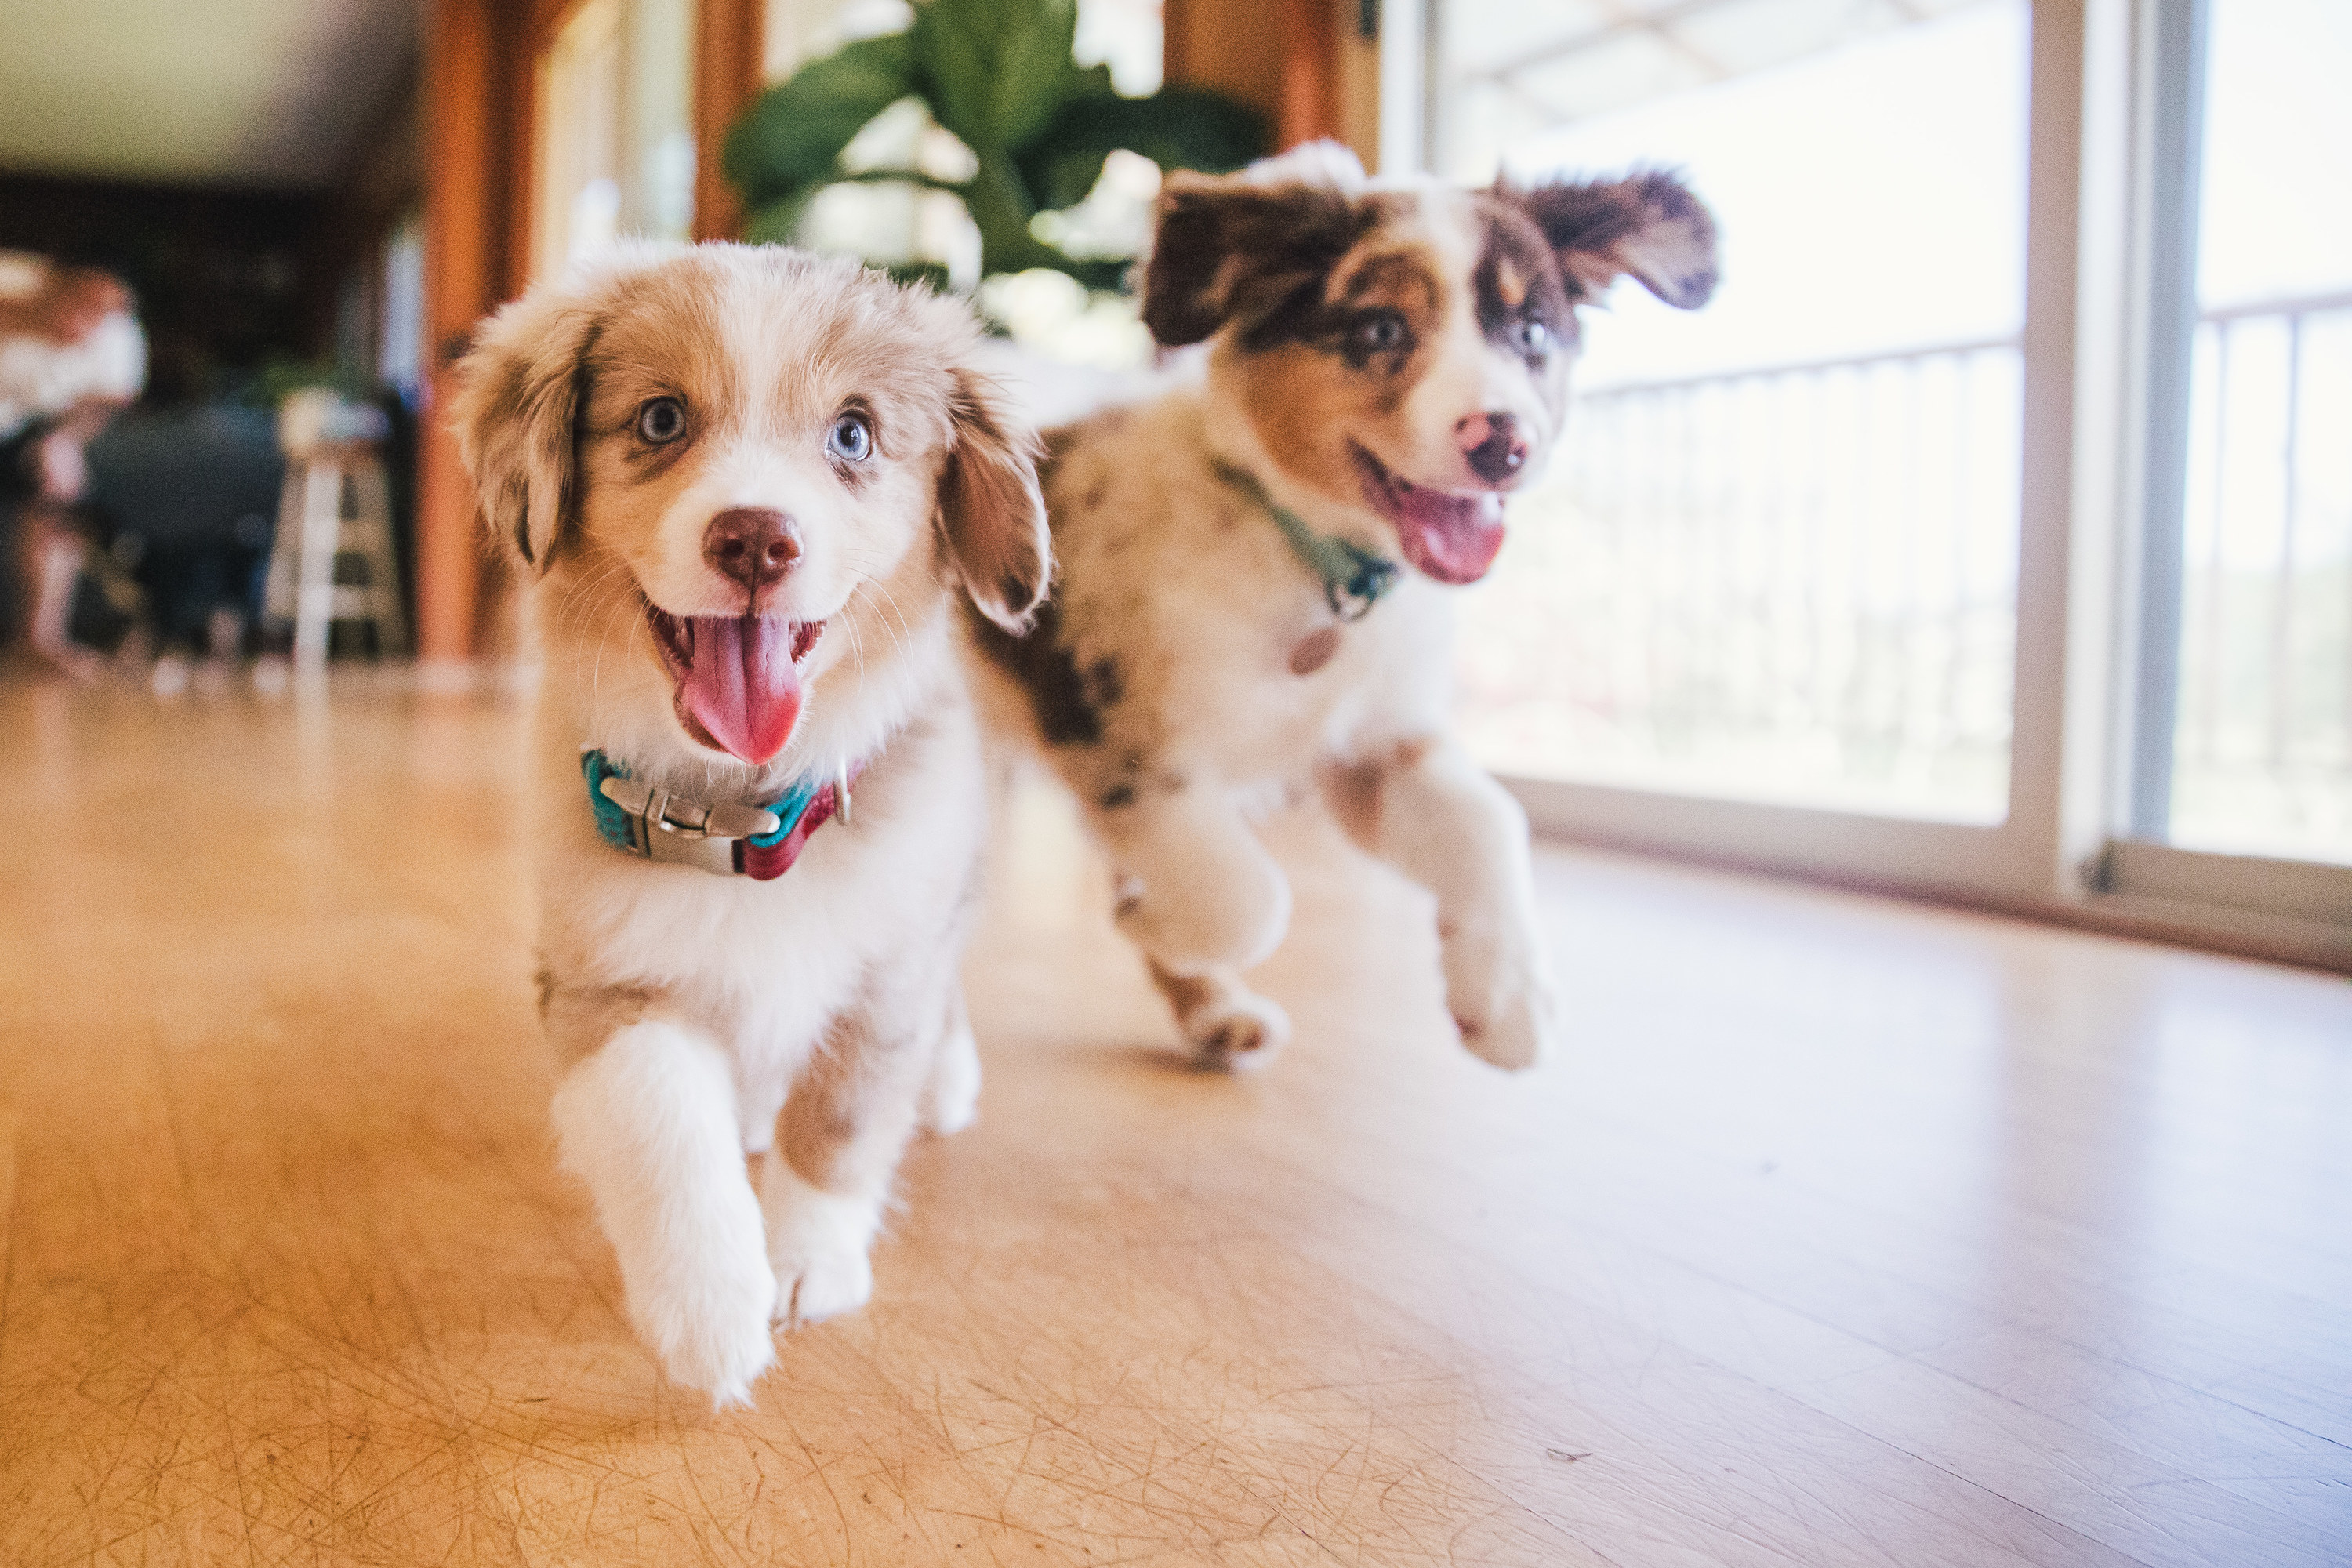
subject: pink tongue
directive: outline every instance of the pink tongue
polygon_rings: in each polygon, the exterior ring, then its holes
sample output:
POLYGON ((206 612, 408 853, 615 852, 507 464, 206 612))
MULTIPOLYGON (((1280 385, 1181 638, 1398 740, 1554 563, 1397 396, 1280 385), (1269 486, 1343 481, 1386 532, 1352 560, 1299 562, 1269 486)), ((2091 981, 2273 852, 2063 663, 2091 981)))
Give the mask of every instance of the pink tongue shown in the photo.
POLYGON ((1436 581, 1455 584, 1474 583, 1486 573, 1501 548, 1506 534, 1501 498, 1490 495, 1462 497, 1418 487, 1395 502, 1395 519, 1404 552, 1414 566, 1436 581))
POLYGON ((683 704, 711 738, 731 753, 747 762, 762 764, 782 751, 792 735, 802 702, 801 676, 792 658, 795 626, 783 617, 697 617, 692 618, 692 661, 678 691, 683 704))

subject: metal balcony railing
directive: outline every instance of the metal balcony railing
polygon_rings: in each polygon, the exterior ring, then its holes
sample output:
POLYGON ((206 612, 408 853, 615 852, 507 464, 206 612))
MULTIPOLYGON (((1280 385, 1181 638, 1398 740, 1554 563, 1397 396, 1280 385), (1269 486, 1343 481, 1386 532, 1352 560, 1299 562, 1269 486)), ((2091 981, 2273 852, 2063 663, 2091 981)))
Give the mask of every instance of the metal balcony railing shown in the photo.
MULTIPOLYGON (((1545 485, 1515 503, 1513 549, 1466 623, 1463 680, 1472 736, 1505 772, 1989 822, 2005 810, 2014 647, 2021 364, 2015 340, 1998 339, 1590 390, 1576 400, 1567 447, 1545 485)), ((2352 859, 2352 294, 2211 311, 2197 334, 2171 837, 2196 846, 2352 859)))
POLYGON ((2352 860, 2352 291, 2210 310, 2202 317, 2194 342, 2171 838, 2193 846, 2352 860))
POLYGON ((1597 388, 1576 399, 1567 445, 1546 483, 1514 504, 1513 549, 1467 622, 1463 681, 1473 740, 1505 772, 1990 821, 2004 812, 2013 648, 2021 362, 2014 339, 1987 339, 1727 374, 1597 388))

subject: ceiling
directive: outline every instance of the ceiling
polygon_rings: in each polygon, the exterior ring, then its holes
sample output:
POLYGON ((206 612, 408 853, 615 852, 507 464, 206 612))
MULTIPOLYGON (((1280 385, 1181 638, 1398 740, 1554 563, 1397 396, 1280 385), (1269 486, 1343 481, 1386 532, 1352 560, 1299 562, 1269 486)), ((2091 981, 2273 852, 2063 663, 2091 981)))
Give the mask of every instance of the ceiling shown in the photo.
POLYGON ((353 140, 413 79, 419 31, 419 0, 0 0, 0 171, 179 184, 286 188, 315 187, 330 180, 352 153, 353 140))
POLYGON ((1531 128, 1561 124, 1680 90, 1760 70, 1870 36, 1965 8, 1982 0, 1549 0, 1532 7, 1521 0, 1454 0, 1444 7, 1444 56, 1457 91, 1466 89, 1507 96, 1531 128))

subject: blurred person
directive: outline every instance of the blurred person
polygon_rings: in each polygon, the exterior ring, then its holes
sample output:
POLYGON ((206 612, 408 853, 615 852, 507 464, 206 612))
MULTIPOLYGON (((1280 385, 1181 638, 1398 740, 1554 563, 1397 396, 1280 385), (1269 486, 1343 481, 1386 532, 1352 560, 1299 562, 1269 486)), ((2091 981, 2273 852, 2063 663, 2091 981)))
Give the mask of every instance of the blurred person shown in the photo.
MULTIPOLYGON (((81 517, 89 526, 93 570, 110 563, 128 572, 140 591, 142 614, 157 656, 150 682, 159 695, 170 695, 191 683, 212 686, 229 673, 263 607, 263 582, 285 468, 270 409, 180 395, 190 383, 174 374, 171 344, 160 340, 148 394, 87 447, 89 481, 81 517)), ((93 636, 81 623, 83 598, 78 595, 75 630, 85 638, 93 636)))
POLYGON ((89 488, 85 447, 141 391, 146 375, 146 346, 126 284, 103 267, 68 261, 46 262, 19 256, 0 269, 0 506, 11 514, 20 602, 10 605, 19 638, 37 658, 86 679, 97 672, 98 656, 70 640, 68 618, 87 546, 75 526, 74 510, 89 488))

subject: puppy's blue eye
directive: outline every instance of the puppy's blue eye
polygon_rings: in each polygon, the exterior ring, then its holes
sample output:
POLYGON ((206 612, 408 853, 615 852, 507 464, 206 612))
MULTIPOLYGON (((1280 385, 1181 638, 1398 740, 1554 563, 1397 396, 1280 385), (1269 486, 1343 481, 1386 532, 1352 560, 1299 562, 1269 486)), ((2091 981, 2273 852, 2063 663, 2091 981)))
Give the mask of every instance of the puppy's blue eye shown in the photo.
POLYGON ((1404 345, 1408 336, 1407 329, 1402 318, 1392 311, 1382 310, 1369 313, 1355 323, 1349 333, 1351 346, 1360 352, 1370 353, 1390 353, 1404 345))
POLYGON ((827 441, 827 449, 830 454, 852 462, 862 461, 872 454, 873 437, 870 424, 863 414, 850 413, 840 416, 832 427, 827 441))
POLYGON ((667 444, 677 439, 686 432, 686 416, 682 403, 675 397, 663 396, 649 399, 640 406, 635 422, 635 430, 641 438, 652 444, 667 444))
POLYGON ((1517 332, 1518 345, 1523 353, 1531 355, 1542 354, 1548 351, 1550 343, 1550 333, 1543 321, 1530 319, 1522 322, 1517 332))

